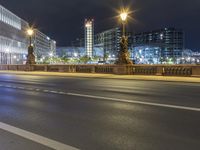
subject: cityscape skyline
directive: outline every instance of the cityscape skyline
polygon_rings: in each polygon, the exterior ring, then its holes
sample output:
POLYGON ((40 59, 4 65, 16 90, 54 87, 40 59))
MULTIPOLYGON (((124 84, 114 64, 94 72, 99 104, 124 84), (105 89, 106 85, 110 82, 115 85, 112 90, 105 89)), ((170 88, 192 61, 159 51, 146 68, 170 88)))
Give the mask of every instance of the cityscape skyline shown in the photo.
MULTIPOLYGON (((70 42, 81 35, 84 35, 84 25, 83 23, 85 18, 90 17, 95 18, 95 33, 100 32, 107 29, 118 26, 115 16, 117 15, 115 11, 121 3, 120 1, 113 4, 111 0, 101 2, 88 0, 87 6, 83 6, 81 1, 77 0, 72 2, 66 2, 61 0, 57 2, 50 0, 44 2, 40 2, 39 6, 37 0, 31 2, 27 2, 23 0, 17 3, 9 0, 1 0, 0 3, 5 7, 15 13, 22 18, 33 24, 43 32, 46 33, 58 41, 58 46, 70 45, 70 42), (71 16, 70 12, 74 13, 71 16), (83 7, 76 7, 81 5, 83 7), (48 5, 44 4, 48 3, 48 5)), ((200 45, 199 40, 200 31, 197 29, 200 25, 200 21, 197 20, 198 14, 198 7, 200 3, 199 1, 195 0, 192 3, 185 0, 180 3, 171 0, 167 2, 155 0, 150 2, 138 1, 132 1, 134 2, 126 1, 125 3, 131 6, 131 10, 137 10, 137 12, 132 16, 138 21, 134 22, 129 22, 129 29, 135 33, 149 31, 159 28, 166 27, 174 27, 184 29, 186 37, 185 43, 186 47, 195 50, 200 50, 200 45)))

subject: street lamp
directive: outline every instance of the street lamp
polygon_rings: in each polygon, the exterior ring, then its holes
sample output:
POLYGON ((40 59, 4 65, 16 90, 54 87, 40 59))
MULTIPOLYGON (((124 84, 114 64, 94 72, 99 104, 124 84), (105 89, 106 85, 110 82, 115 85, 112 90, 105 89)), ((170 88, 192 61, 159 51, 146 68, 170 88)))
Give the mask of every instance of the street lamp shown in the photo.
POLYGON ((118 61, 117 59, 116 64, 125 65, 129 64, 133 64, 129 57, 130 57, 128 49, 128 37, 127 39, 126 34, 125 27, 128 16, 128 12, 127 9, 123 9, 123 11, 121 11, 120 16, 122 23, 123 27, 122 36, 120 43, 120 50, 118 56, 118 61))
POLYGON ((124 10, 124 11, 121 12, 120 17, 122 21, 123 29, 123 36, 125 36, 125 34, 126 30, 125 32, 126 21, 128 16, 128 12, 124 10))
POLYGON ((29 65, 31 65, 36 64, 35 59, 35 57, 33 53, 32 38, 32 37, 34 34, 34 30, 31 28, 29 28, 29 30, 28 28, 26 32, 29 37, 30 41, 28 49, 28 55, 26 64, 29 65))
POLYGON ((27 35, 29 36, 30 40, 30 47, 32 43, 32 37, 34 33, 33 28, 32 30, 31 28, 27 30, 27 35))

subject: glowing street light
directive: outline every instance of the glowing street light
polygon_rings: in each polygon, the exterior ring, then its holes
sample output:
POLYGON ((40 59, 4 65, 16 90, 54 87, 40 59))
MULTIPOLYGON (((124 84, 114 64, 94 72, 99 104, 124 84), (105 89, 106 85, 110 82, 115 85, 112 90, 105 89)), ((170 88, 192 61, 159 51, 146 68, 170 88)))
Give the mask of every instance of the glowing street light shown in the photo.
POLYGON ((125 26, 126 24, 129 12, 128 9, 124 9, 120 12, 119 16, 121 19, 123 27, 122 36, 120 44, 120 50, 118 56, 118 60, 117 58, 116 64, 133 64, 132 61, 130 61, 128 49, 128 38, 126 36, 125 26))
POLYGON ((28 29, 27 32, 28 35, 31 36, 32 36, 34 32, 33 29, 28 29))
POLYGON ((32 43, 32 37, 34 33, 34 30, 32 28, 28 28, 30 29, 27 29, 27 34, 30 38, 30 47, 32 43))
POLYGON ((126 12, 122 12, 120 15, 121 18, 123 22, 125 22, 128 16, 128 13, 126 12))
POLYGON ((123 29, 123 36, 125 36, 125 29, 126 21, 128 17, 128 11, 124 10, 123 10, 120 15, 121 21, 122 19, 123 29))

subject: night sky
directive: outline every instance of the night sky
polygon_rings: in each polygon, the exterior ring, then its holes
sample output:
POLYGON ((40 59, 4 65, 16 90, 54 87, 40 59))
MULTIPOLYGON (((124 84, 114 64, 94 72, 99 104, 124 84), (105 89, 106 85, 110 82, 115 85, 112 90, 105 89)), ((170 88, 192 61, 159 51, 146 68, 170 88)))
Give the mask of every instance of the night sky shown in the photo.
MULTIPOLYGON (((122 3, 120 0, 0 0, 0 4, 2 5, 30 23, 34 24, 37 28, 57 41, 58 46, 69 46, 71 41, 79 37, 82 37, 84 32, 83 29, 83 23, 85 18, 95 18, 95 32, 99 32, 116 26, 118 25, 117 19, 115 17, 117 14, 116 10, 119 8, 122 3)), ((129 30, 133 31, 134 33, 152 30, 164 27, 174 27, 184 29, 186 37, 185 44, 186 48, 200 51, 200 0, 124 0, 124 5, 129 5, 132 10, 136 10, 136 12, 132 14, 133 18, 137 21, 129 21, 129 30)))

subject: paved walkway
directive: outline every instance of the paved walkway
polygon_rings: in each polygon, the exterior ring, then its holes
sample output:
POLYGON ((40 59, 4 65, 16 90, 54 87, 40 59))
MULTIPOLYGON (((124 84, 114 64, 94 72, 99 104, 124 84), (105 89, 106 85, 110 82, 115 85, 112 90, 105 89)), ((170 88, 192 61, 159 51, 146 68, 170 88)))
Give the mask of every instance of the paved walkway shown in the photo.
POLYGON ((83 73, 68 73, 50 72, 32 72, 14 71, 0 71, 0 74, 7 74, 24 75, 33 75, 50 76, 68 77, 74 77, 91 78, 99 78, 116 79, 134 80, 140 80, 155 81, 159 81, 176 82, 185 82, 200 83, 200 78, 194 77, 180 77, 162 76, 153 76, 135 75, 121 75, 105 74, 101 74, 83 73))

